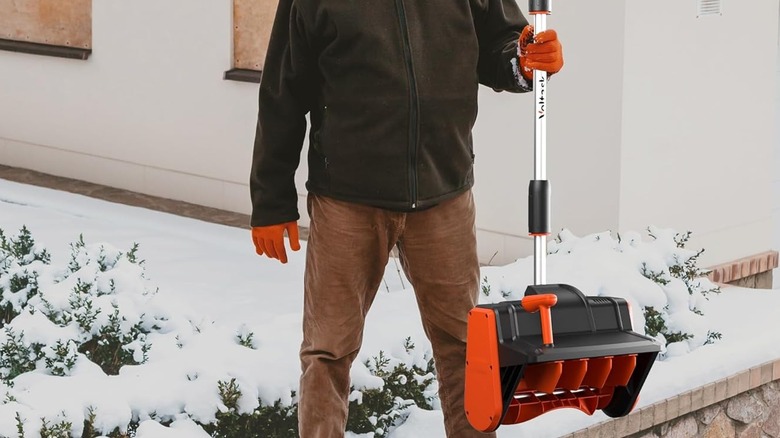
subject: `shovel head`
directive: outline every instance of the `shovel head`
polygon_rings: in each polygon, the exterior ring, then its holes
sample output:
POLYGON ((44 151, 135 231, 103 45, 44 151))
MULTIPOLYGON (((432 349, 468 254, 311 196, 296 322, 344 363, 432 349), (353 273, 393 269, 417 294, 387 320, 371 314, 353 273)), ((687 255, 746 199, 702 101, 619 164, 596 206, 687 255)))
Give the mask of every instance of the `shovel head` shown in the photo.
POLYGON ((628 303, 622 298, 587 296, 568 284, 528 286, 524 299, 478 306, 469 313, 466 360, 465 410, 470 423, 475 429, 485 432, 493 431, 501 424, 521 423, 558 408, 576 408, 590 415, 600 409, 613 418, 627 415, 637 403, 639 393, 660 349, 654 340, 633 331, 628 303), (529 297, 537 302, 540 295, 546 295, 554 306, 540 309, 528 308, 529 297))

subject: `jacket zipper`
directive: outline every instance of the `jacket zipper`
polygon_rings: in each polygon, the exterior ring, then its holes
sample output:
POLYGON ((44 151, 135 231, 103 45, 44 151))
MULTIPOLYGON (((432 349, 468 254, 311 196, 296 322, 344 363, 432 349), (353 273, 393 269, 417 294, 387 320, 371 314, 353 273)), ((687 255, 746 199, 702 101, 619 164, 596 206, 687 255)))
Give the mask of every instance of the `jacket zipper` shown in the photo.
POLYGON ((418 179, 416 169, 417 165, 419 109, 418 93, 416 80, 414 72, 410 39, 407 24, 407 20, 403 0, 396 0, 396 4, 402 36, 406 68, 410 91, 409 163, 410 200, 412 209, 417 208, 418 184, 418 179))

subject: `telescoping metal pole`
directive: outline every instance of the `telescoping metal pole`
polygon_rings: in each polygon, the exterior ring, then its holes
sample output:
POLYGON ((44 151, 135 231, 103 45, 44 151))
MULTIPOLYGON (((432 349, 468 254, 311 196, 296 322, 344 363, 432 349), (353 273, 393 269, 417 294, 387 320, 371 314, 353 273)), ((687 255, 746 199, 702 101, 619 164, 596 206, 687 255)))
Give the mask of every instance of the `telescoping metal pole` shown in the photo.
MULTIPOLYGON (((534 285, 546 284, 546 271, 547 239, 550 234, 550 188, 546 173, 546 141, 547 131, 546 118, 547 100, 547 71, 533 70, 534 106, 535 123, 534 132, 534 177, 529 186, 529 233, 534 239, 534 285)), ((529 0, 529 12, 534 18, 534 33, 537 34, 547 29, 547 17, 551 12, 551 6, 552 0, 529 0)))

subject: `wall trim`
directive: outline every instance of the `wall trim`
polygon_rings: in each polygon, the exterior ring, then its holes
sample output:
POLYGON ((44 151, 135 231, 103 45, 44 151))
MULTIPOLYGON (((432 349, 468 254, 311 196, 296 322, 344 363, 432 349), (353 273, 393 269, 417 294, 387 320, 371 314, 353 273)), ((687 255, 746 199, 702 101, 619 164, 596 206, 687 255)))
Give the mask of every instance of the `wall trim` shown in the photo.
POLYGON ((751 368, 733 375, 641 408, 623 417, 607 420, 564 436, 564 438, 623 437, 642 432, 707 407, 731 398, 743 393, 780 379, 780 360, 775 360, 751 368))
POLYGON ((260 83, 262 75, 262 71, 258 70, 244 69, 238 68, 234 68, 229 70, 224 73, 224 80, 231 80, 243 82, 260 83))
POLYGON ((87 60, 90 56, 93 50, 77 47, 53 45, 24 41, 11 40, 0 38, 0 50, 22 53, 47 56, 81 60, 87 60))
POLYGON ((764 252, 732 261, 720 264, 709 268, 711 271, 708 277, 713 282, 721 284, 731 283, 735 281, 767 272, 771 271, 779 266, 779 252, 774 250, 764 252))

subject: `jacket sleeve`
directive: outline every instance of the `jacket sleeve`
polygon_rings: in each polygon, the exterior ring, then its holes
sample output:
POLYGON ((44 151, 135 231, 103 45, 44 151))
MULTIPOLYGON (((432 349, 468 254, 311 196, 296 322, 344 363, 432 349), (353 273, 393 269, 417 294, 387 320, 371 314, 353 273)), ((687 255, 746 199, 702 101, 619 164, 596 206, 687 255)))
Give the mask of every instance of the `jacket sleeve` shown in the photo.
POLYGON ((475 25, 480 49, 478 65, 479 82, 498 91, 524 92, 530 91, 533 87, 520 75, 517 56, 518 39, 522 30, 528 23, 518 6, 515 0, 473 0, 475 25))
POLYGON ((294 0, 281 0, 278 6, 265 60, 259 92, 259 108, 250 178, 250 190, 252 205, 251 226, 273 225, 298 220, 297 197, 294 176, 299 163, 306 126, 305 114, 310 110, 313 97, 312 70, 313 66, 311 50, 307 42, 303 18, 294 0))

